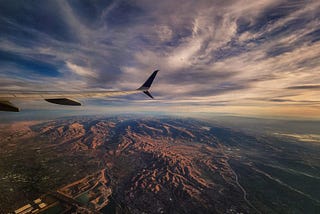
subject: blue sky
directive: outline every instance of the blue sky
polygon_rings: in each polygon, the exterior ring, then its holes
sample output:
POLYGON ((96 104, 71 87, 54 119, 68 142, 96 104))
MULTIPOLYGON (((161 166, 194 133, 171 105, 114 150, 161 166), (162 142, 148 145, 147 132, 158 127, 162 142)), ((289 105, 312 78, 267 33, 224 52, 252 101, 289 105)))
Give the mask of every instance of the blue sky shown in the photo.
MULTIPOLYGON (((314 118, 320 116, 320 1, 291 1, 272 0, 250 1, 245 0, 209 1, 83 1, 9 1, 2 0, 0 10, 0 90, 55 90, 130 89, 137 88, 153 70, 161 69, 151 91, 157 100, 149 100, 143 94, 121 98, 109 98, 105 100, 86 100, 81 110, 125 112, 138 111, 181 113, 213 112, 265 116, 304 117, 314 118)), ((26 103, 17 103, 24 109, 65 109, 43 102, 35 101, 26 103)))

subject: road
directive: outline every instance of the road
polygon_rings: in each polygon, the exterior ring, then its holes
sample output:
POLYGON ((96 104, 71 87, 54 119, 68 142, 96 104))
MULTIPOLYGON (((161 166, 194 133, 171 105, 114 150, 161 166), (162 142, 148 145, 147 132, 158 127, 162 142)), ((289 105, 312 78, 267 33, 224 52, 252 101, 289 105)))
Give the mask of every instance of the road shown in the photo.
POLYGON ((235 181, 238 187, 242 190, 243 194, 243 198, 250 207, 254 209, 257 213, 262 214, 247 198, 247 193, 244 187, 239 183, 239 179, 237 174, 236 173, 230 165, 227 159, 226 164, 227 162, 228 166, 233 174, 234 174, 235 178, 235 181))

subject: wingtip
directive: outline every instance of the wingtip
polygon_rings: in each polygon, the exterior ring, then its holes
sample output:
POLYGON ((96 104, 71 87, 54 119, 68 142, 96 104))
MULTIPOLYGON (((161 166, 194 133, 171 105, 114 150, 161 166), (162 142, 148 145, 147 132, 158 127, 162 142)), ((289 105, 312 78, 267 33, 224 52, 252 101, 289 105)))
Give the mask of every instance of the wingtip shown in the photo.
POLYGON ((154 79, 155 79, 156 76, 159 71, 158 69, 154 71, 153 72, 140 88, 136 89, 140 91, 141 91, 151 98, 151 99, 155 99, 154 98, 149 91, 148 91, 152 84, 154 79))
POLYGON ((142 90, 144 91, 148 90, 151 86, 153 82, 153 80, 154 80, 156 76, 159 71, 160 70, 155 70, 144 83, 139 89, 138 87, 138 90, 142 90))

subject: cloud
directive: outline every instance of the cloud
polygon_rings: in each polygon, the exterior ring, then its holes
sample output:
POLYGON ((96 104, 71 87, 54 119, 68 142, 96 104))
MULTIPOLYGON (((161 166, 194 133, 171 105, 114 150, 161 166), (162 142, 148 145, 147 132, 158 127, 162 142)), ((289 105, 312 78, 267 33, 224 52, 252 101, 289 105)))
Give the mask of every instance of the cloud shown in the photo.
POLYGON ((67 67, 74 73, 78 75, 86 77, 90 77, 97 78, 97 76, 96 72, 95 72, 89 68, 84 67, 80 66, 77 65, 67 61, 66 64, 67 67))
POLYGON ((304 89, 306 90, 313 89, 317 90, 320 89, 320 85, 297 85, 295 86, 291 86, 286 88, 289 89, 304 89))
MULTIPOLYGON (((11 89, 16 82, 18 88, 35 90, 33 83, 48 82, 59 85, 61 91, 70 89, 71 82, 74 89, 86 87, 83 89, 100 88, 131 89, 138 87, 153 70, 161 69, 152 89, 155 96, 159 98, 156 105, 164 104, 169 107, 179 104, 181 110, 195 105, 192 99, 198 102, 195 110, 200 109, 198 105, 203 105, 206 110, 221 104, 236 108, 240 106, 272 106, 295 105, 315 106, 320 99, 315 91, 319 89, 320 47, 320 25, 318 21, 319 1, 303 2, 299 1, 277 0, 248 1, 244 0, 213 1, 209 0, 191 1, 120 1, 96 1, 88 3, 84 1, 55 1, 45 4, 35 1, 16 5, 9 1, 5 2, 0 10, 0 61, 5 62, 0 69, 0 84, 11 89)), ((131 99, 143 99, 143 95, 131 99)))
POLYGON ((318 142, 316 143, 320 142, 320 135, 314 134, 299 134, 293 133, 295 134, 285 133, 274 133, 275 135, 279 135, 287 137, 293 138, 300 141, 305 142, 318 142))

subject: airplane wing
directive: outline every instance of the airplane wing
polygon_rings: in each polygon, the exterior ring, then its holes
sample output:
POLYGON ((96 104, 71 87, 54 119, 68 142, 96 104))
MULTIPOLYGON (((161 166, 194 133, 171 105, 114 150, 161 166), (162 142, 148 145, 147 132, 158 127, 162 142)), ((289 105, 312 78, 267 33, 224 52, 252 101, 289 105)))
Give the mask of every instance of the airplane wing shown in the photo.
POLYGON ((71 92, 55 91, 21 92, 12 91, 10 92, 0 92, 0 111, 4 111, 19 112, 19 108, 13 105, 10 101, 15 100, 38 99, 43 99, 48 102, 56 104, 63 105, 80 106, 81 103, 72 99, 77 98, 97 98, 115 96, 121 96, 130 94, 134 94, 143 92, 148 96, 153 99, 153 97, 150 93, 149 90, 159 70, 155 70, 150 76, 144 83, 142 86, 137 89, 133 90, 121 91, 86 91, 82 92, 72 91, 71 92))

